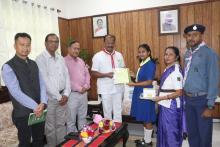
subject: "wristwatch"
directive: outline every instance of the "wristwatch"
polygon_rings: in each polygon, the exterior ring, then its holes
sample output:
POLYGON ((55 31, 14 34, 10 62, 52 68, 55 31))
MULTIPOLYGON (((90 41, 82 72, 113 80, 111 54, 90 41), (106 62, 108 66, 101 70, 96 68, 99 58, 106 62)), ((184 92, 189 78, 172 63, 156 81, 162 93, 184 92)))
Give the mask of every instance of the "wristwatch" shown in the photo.
POLYGON ((213 110, 214 108, 214 106, 208 106, 208 109, 213 110))

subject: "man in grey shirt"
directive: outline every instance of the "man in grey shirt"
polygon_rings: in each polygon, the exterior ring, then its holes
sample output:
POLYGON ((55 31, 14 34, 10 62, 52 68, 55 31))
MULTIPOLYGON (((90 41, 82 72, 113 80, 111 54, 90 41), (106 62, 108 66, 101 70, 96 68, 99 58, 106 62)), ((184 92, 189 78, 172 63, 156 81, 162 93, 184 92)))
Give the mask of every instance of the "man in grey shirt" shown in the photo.
POLYGON ((66 112, 67 106, 66 104, 71 90, 70 89, 70 83, 68 71, 64 61, 63 57, 57 53, 55 52, 58 48, 59 44, 59 39, 56 34, 48 34, 45 39, 45 42, 46 50, 39 55, 36 59, 36 61, 42 74, 44 80, 46 85, 47 93, 49 99, 48 102, 48 106, 47 110, 48 110, 46 119, 45 130, 47 141, 49 147, 54 147, 63 141, 64 137, 66 134, 66 125, 65 127, 66 119, 66 112))
POLYGON ((215 101, 219 92, 219 59, 215 52, 204 43, 203 39, 203 35, 206 28, 202 25, 198 24, 194 24, 185 28, 184 32, 184 36, 186 39, 188 49, 187 50, 184 57, 185 73, 183 82, 184 86, 184 91, 186 99, 186 116, 187 128, 189 139, 188 138, 190 147, 212 147, 212 120, 211 116, 215 101))

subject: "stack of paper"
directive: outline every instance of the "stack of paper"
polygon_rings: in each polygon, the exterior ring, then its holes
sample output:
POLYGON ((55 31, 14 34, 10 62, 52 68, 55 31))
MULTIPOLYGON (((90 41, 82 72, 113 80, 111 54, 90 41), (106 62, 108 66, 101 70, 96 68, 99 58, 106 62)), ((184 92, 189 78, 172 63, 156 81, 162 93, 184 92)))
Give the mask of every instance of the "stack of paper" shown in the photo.
POLYGON ((146 99, 153 100, 156 96, 156 90, 152 88, 144 88, 143 90, 143 94, 139 97, 142 99, 146 99))

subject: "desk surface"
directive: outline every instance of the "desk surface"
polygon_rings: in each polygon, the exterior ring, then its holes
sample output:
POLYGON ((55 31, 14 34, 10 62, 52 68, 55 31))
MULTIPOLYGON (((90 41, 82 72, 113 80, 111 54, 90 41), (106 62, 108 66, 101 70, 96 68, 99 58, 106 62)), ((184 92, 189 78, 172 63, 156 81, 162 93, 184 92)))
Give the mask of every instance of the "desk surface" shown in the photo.
POLYGON ((90 143, 86 144, 80 139, 81 140, 69 139, 71 140, 66 140, 59 145, 57 146, 62 147, 73 147, 71 146, 78 147, 99 147, 112 147, 116 145, 119 141, 121 139, 123 139, 123 145, 124 147, 129 136, 129 134, 127 128, 127 124, 125 123, 116 123, 116 130, 108 133, 102 134, 98 133, 98 125, 93 123, 89 125, 95 130, 96 133, 94 138, 93 139, 90 143))

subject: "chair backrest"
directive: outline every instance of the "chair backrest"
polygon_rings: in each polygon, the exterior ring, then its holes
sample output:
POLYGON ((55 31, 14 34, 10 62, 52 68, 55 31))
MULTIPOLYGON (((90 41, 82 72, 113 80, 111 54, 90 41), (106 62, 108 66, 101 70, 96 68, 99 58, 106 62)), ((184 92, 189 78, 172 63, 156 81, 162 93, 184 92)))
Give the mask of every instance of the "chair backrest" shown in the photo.
POLYGON ((2 86, 0 90, 0 104, 10 101, 9 93, 7 87, 3 86, 2 86))

